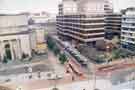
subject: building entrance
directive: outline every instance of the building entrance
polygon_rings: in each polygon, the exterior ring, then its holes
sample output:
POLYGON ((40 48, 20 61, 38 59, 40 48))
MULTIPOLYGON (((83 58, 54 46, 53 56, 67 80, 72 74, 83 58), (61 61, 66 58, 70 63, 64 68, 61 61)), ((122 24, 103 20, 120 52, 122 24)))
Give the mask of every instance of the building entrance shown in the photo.
POLYGON ((10 46, 11 45, 7 44, 5 46, 5 54, 7 59, 11 60, 12 58, 10 47, 10 46))

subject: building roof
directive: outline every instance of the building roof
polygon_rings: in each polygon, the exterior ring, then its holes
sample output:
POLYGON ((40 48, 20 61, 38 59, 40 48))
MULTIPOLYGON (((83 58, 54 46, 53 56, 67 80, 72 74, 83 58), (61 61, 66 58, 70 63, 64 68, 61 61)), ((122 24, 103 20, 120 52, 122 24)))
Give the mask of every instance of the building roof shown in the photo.
POLYGON ((11 33, 0 34, 0 36, 4 36, 17 35, 21 35, 28 34, 32 31, 23 31, 23 32, 11 33))
POLYGON ((29 15, 25 13, 12 14, 6 14, 2 13, 4 14, 0 14, 0 16, 14 16, 25 15, 29 15))

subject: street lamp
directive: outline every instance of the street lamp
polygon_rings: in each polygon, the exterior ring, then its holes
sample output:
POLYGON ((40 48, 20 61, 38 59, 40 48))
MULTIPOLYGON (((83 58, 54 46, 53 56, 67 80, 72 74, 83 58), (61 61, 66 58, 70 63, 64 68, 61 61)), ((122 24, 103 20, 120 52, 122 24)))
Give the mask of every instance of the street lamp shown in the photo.
POLYGON ((92 74, 93 74, 93 80, 95 81, 93 82, 94 84, 93 84, 93 90, 100 90, 96 88, 96 65, 95 64, 92 64, 90 65, 89 61, 87 62, 87 67, 88 67, 88 84, 90 80, 90 77, 89 77, 91 73, 90 69, 94 70, 92 71, 93 73, 92 74), (90 68, 90 66, 92 67, 90 68), (92 65, 92 66, 91 65, 92 65))
POLYGON ((28 71, 30 74, 29 78, 31 79, 32 77, 32 70, 33 72, 32 67, 28 67, 28 71))
POLYGON ((55 80, 55 88, 57 88, 56 85, 57 85, 58 75, 56 73, 55 80))
POLYGON ((55 85, 57 85, 58 75, 56 74, 54 79, 55 83, 54 84, 54 88, 51 90, 58 90, 57 86, 55 85))
POLYGON ((96 66, 95 64, 94 67, 94 75, 93 73, 94 79, 94 84, 93 88, 94 90, 98 90, 96 87, 96 68, 95 70, 96 66))
MULTIPOLYGON (((109 53, 111 47, 108 45, 106 47, 106 52, 107 50, 106 55, 108 58, 110 56, 109 53)), ((108 60, 106 58, 106 63, 108 63, 108 60)))

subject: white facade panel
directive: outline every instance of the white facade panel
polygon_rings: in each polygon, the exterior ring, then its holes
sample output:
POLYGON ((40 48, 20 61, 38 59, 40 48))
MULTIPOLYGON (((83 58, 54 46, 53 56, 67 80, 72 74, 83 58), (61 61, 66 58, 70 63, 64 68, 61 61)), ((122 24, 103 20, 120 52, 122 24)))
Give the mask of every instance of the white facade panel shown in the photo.
POLYGON ((77 14, 77 3, 74 1, 70 0, 68 1, 64 1, 63 4, 63 14, 77 14))
POLYGON ((29 54, 27 55, 31 56, 31 51, 30 40, 29 35, 21 35, 20 37, 21 45, 22 53, 29 54))
POLYGON ((27 15, 3 15, 1 16, 0 17, 0 27, 10 27, 17 26, 28 25, 28 21, 27 23, 28 19, 27 15))
POLYGON ((78 5, 78 12, 81 14, 104 14, 104 1, 98 0, 87 0, 85 1, 83 0, 79 2, 78 5))

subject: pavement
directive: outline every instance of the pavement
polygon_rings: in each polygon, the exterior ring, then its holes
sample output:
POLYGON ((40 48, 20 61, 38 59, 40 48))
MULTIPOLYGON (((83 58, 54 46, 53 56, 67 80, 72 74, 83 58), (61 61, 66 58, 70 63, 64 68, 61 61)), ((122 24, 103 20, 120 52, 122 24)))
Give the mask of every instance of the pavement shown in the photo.
POLYGON ((64 65, 63 65, 59 62, 58 57, 56 57, 53 53, 49 51, 48 54, 48 59, 50 60, 51 66, 54 70, 54 73, 60 74, 64 74, 66 72, 65 68, 66 69, 64 65))
MULTIPOLYGON (((62 66, 59 62, 58 58, 55 56, 54 56, 52 52, 48 52, 48 59, 47 57, 43 55, 41 56, 37 56, 32 59, 32 61, 25 63, 27 62, 23 63, 23 62, 19 64, 18 64, 14 61, 12 64, 8 63, 9 66, 5 67, 4 66, 0 68, 0 83, 7 82, 7 80, 10 81, 15 81, 20 80, 24 81, 26 80, 27 82, 31 73, 35 78, 32 78, 37 80, 38 76, 37 73, 39 72, 43 73, 47 73, 51 72, 49 73, 53 74, 55 73, 62 76, 64 76, 65 70, 64 66, 62 66), (30 67, 32 68, 32 72, 30 73, 27 68, 30 67), (13 64, 14 62, 14 66, 13 64)), ((46 77, 47 76, 43 74, 43 75, 40 76, 43 77, 44 80, 46 77)))
POLYGON ((117 85, 112 87, 112 90, 135 90, 135 80, 133 80, 131 81, 117 85))
MULTIPOLYGON (((97 80, 95 85, 93 80, 85 81, 78 81, 70 83, 61 84, 57 84, 56 87, 60 89, 58 90, 94 90, 94 88, 96 88, 100 90, 111 90, 112 86, 110 82, 111 81, 100 79, 101 80, 97 80)), ((16 87, 21 87, 22 89, 20 90, 52 90, 53 87, 54 89, 54 85, 50 86, 51 87, 46 87, 46 84, 51 84, 54 82, 49 83, 45 83, 48 81, 40 80, 42 81, 32 81, 28 83, 24 82, 26 83, 21 83, 17 82, 20 84, 5 84, 4 86, 14 89, 18 88, 16 87)))
POLYGON ((134 77, 135 79, 135 68, 129 68, 127 69, 122 70, 115 72, 113 72, 110 78, 110 79, 112 83, 112 84, 116 85, 120 83, 124 83, 130 81, 128 80, 133 80, 134 77))
MULTIPOLYGON (((42 87, 45 88, 53 86, 55 84, 55 80, 53 79, 47 78, 48 75, 44 73, 48 73, 48 71, 44 70, 42 72, 42 68, 43 69, 51 68, 52 69, 51 72, 51 76, 54 75, 63 76, 56 81, 58 81, 57 84, 62 85, 66 84, 70 84, 70 83, 79 81, 83 81, 86 80, 77 76, 74 77, 74 80, 72 80, 72 78, 73 74, 69 73, 66 73, 66 67, 59 62, 58 57, 55 56, 52 52, 48 52, 48 58, 49 62, 48 62, 43 59, 44 60, 36 63, 32 63, 29 65, 31 65, 33 69, 32 71, 34 72, 30 73, 26 74, 27 73, 20 73, 23 72, 24 72, 24 67, 28 65, 26 64, 25 64, 14 66, 10 69, 9 68, 9 72, 11 70, 15 70, 17 69, 17 71, 14 71, 22 74, 16 74, 12 71, 12 75, 13 73, 14 75, 8 76, 13 79, 12 81, 1 83, 2 84, 12 87, 10 86, 16 86, 23 85, 23 87, 24 87, 31 88, 27 90, 29 90, 38 89, 42 87), (38 71, 39 67, 41 67, 40 78, 38 78, 39 74, 38 76, 38 71), (32 78, 30 79, 29 77, 32 73, 32 78), (43 66, 46 65, 47 65, 47 68, 43 66), (21 67, 21 71, 20 69, 21 67)), ((8 75, 8 72, 7 73, 8 75)))
MULTIPOLYGON (((15 89, 18 87, 22 87, 23 89, 21 90, 51 90, 55 85, 61 90, 93 90, 94 86, 95 87, 101 90, 111 90, 112 85, 110 79, 97 78, 96 83, 96 85, 94 85, 95 81, 90 78, 89 78, 90 80, 88 82, 88 78, 82 78, 76 75, 74 74, 76 73, 66 73, 66 67, 59 62, 58 57, 56 57, 53 53, 49 51, 48 54, 48 58, 42 57, 44 56, 36 57, 37 60, 33 60, 35 61, 32 63, 23 63, 18 65, 10 66, 0 69, 1 76, 3 73, 3 77, 5 75, 14 74, 14 76, 12 76, 14 80, 10 82, 5 82, 1 84, 0 85, 2 85, 15 89), (61 75, 62 77, 56 80, 55 80, 56 78, 51 79, 46 77, 48 77, 47 73, 50 71, 51 71, 51 75, 61 75), (23 68, 27 66, 31 66, 33 72, 28 74, 29 75, 24 75, 26 74, 21 72, 25 72, 25 68, 23 68), (38 72, 40 67, 41 74, 40 79, 38 72), (32 73, 32 77, 30 80, 29 77, 32 73), (1 70, 5 70, 6 68, 7 70, 6 72, 1 70), (72 78, 74 75, 74 81, 72 78), (16 74, 18 73, 19 75, 16 74)), ((116 74, 121 72, 117 72, 113 74, 117 76, 113 78, 112 77, 112 81, 116 81, 116 77, 118 76, 120 77, 123 75, 127 75, 128 72, 128 74, 131 72, 127 71, 126 70, 126 74, 124 73, 125 74, 116 75, 116 74)), ((119 79, 118 77, 117 79, 119 79)))
POLYGON ((6 64, 0 64, 0 71, 11 69, 19 68, 27 66, 40 64, 44 62, 47 62, 47 57, 48 56, 44 55, 40 57, 38 56, 33 57, 31 61, 21 61, 17 60, 19 61, 15 60, 17 61, 12 61, 6 64))
POLYGON ((117 84, 126 82, 131 79, 134 78, 135 78, 135 73, 134 75, 135 71, 135 63, 131 62, 116 62, 118 63, 114 63, 110 65, 104 65, 97 68, 97 70, 96 75, 99 76, 105 77, 111 80, 112 84, 116 85, 117 84))

